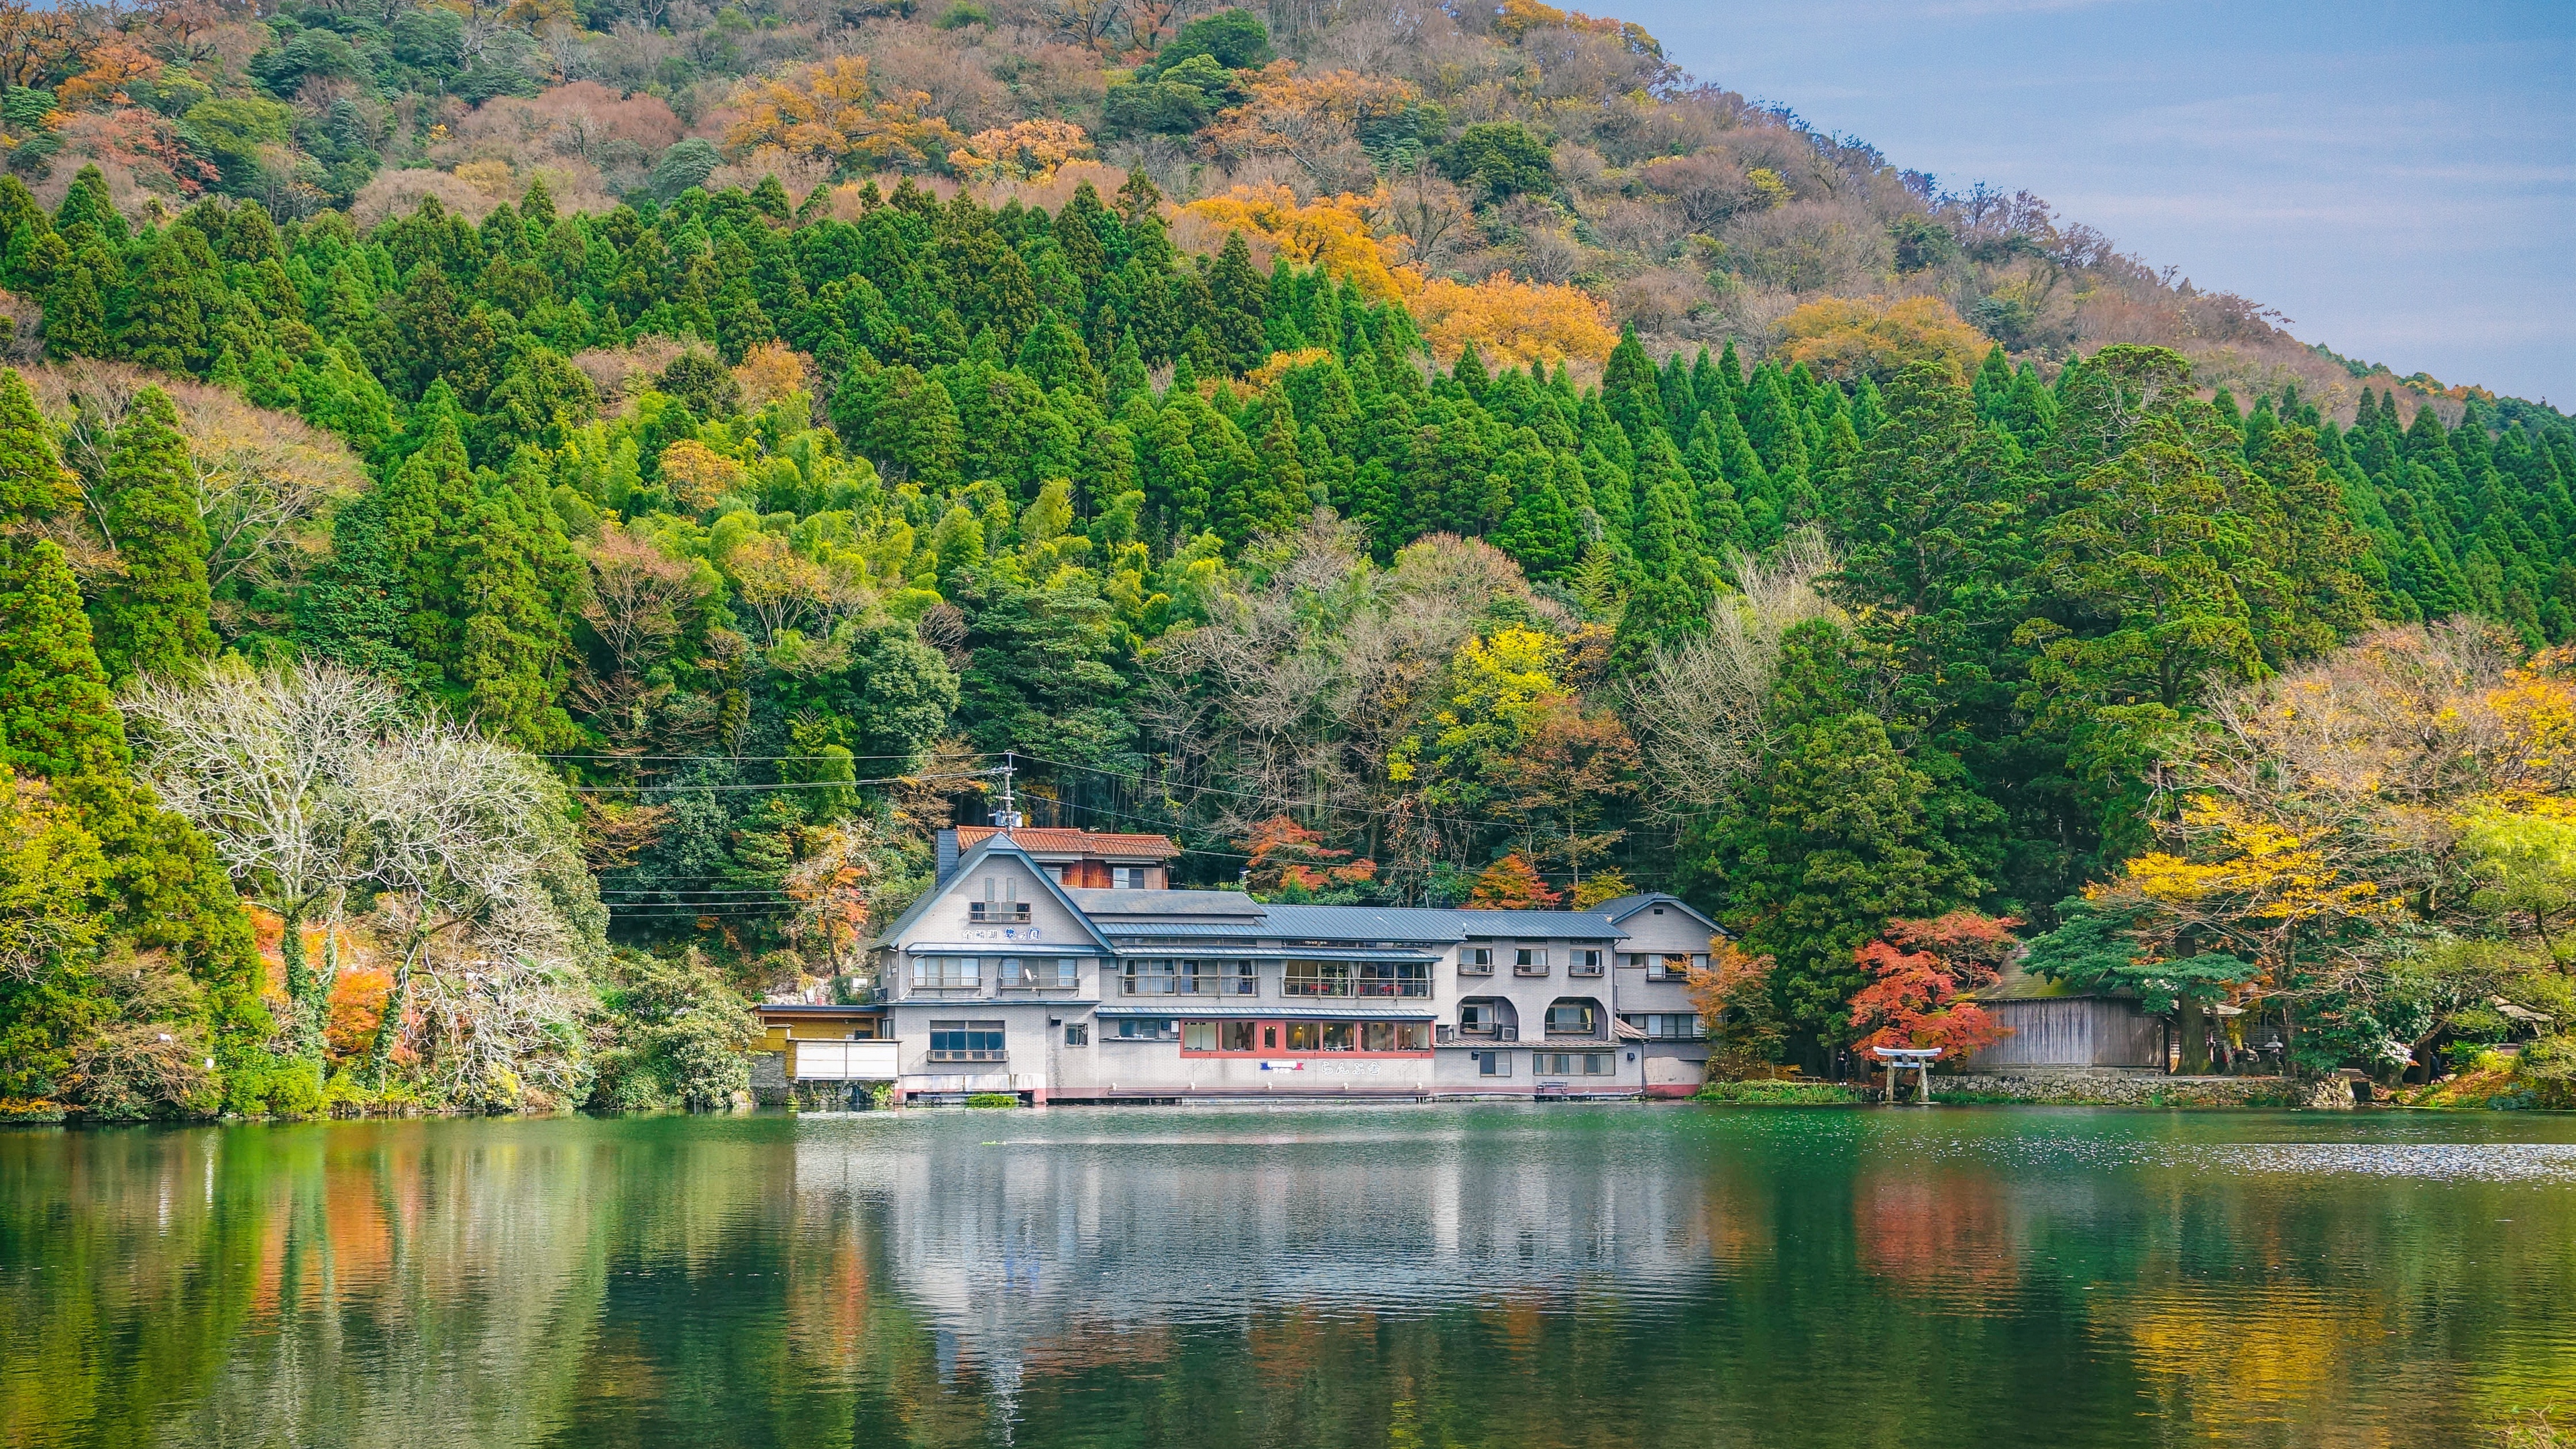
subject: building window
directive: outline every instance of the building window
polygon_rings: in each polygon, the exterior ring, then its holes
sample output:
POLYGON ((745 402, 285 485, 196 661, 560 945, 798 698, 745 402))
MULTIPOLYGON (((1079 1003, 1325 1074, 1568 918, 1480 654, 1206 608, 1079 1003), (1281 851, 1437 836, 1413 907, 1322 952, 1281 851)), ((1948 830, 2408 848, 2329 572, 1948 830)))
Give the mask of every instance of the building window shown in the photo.
POLYGON ((1087 1047, 1091 1041, 1088 1023, 1066 1024, 1064 1031, 1064 1042, 1067 1047, 1087 1047))
POLYGON ((1544 976, 1548 974, 1549 964, 1547 951, 1543 948, 1524 948, 1515 949, 1514 956, 1515 975, 1524 976, 1544 976))
POLYGON ((1072 987, 1078 985, 1081 962, 1075 958, 1046 957, 1042 958, 1003 958, 997 976, 998 983, 1005 989, 1055 989, 1072 987))
POLYGON ((1212 1052, 1219 1050, 1220 1024, 1213 1022, 1193 1022, 1184 1023, 1182 1029, 1183 1050, 1212 1052))
POLYGON ((989 876, 983 879, 983 899, 970 903, 970 923, 1001 923, 1024 922, 1029 921, 1029 907, 1017 899, 1017 877, 999 878, 997 895, 997 878, 989 876))
POLYGON ((1113 888, 1141 890, 1149 888, 1147 867, 1113 866, 1111 870, 1113 888))
POLYGON ((1284 965, 1283 991, 1289 997, 1346 997, 1353 994, 1353 974, 1351 964, 1346 962, 1291 960, 1284 965))
POLYGON ((1478 1074, 1482 1077, 1508 1078, 1511 1074, 1511 1061, 1512 1053, 1495 1051, 1483 1051, 1472 1054, 1477 1064, 1478 1074))
POLYGON ((980 958, 968 956, 923 956, 913 958, 913 988, 918 990, 980 989, 980 958))
POLYGON ((1545 1032, 1551 1036, 1596 1036, 1600 1034, 1600 1013, 1598 1005, 1589 999, 1559 998, 1548 1007, 1545 1020, 1545 1032))
POLYGON ((1420 963, 1369 962, 1360 964, 1357 971, 1356 994, 1363 997, 1387 997, 1428 998, 1431 993, 1428 965, 1420 963))
POLYGON ((1362 1030, 1362 1049, 1371 1052, 1393 1052, 1427 1050, 1430 1045, 1430 1026, 1419 1023, 1366 1023, 1362 1030))
POLYGON ((1604 953, 1596 949, 1576 949, 1569 952, 1569 976, 1602 976, 1604 953))
POLYGON ((1534 1076, 1604 1076, 1613 1074, 1616 1053, 1603 1052, 1584 1053, 1536 1052, 1532 1054, 1534 1076))
POLYGON ((1292 1052, 1311 1052, 1321 1050, 1321 1024, 1313 1022, 1291 1022, 1285 1024, 1285 1049, 1292 1052))
POLYGON ((1704 1041, 1706 1034, 1697 1015, 1689 1013, 1622 1013, 1622 1019, 1645 1034, 1647 1039, 1661 1041, 1704 1041))
POLYGON ((933 1020, 931 1024, 930 1060, 934 1062, 997 1062, 1006 1060, 1005 1025, 1002 1021, 933 1020))
POLYGON ((1493 968, 1493 952, 1490 947, 1461 948, 1459 970, 1462 975, 1491 975, 1493 968))
POLYGON ((1171 1018, 1124 1018, 1117 1022, 1117 1039, 1128 1041, 1152 1041, 1179 1040, 1179 1021, 1171 1018))
POLYGON ((1122 994, 1133 996, 1185 996, 1254 995, 1258 989, 1252 962, 1245 960, 1208 960, 1143 958, 1127 960, 1123 965, 1122 994))

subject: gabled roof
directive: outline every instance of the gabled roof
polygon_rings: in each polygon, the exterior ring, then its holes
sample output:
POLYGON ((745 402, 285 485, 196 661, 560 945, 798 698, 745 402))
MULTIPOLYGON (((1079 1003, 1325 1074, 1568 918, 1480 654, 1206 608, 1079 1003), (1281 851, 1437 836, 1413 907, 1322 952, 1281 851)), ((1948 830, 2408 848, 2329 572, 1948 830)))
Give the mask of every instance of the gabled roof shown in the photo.
MULTIPOLYGON (((1012 831, 1012 838, 1025 850, 1033 853, 1131 857, 1167 860, 1182 853, 1176 843, 1164 835, 1088 831, 1083 829, 1021 826, 1012 831)), ((956 832, 960 848, 971 849, 1001 833, 996 826, 959 826, 956 832)))
POLYGON ((915 903, 876 937, 877 943, 889 943, 903 936, 934 904, 946 900, 961 884, 969 881, 972 871, 994 857, 1005 857, 1021 861, 1040 885, 1079 922, 1089 939, 1104 953, 1112 950, 1111 944, 1087 914, 1033 857, 1006 835, 996 835, 979 844, 963 858, 948 879, 923 894, 915 903))
POLYGON ((1664 893, 1640 893, 1614 898, 1594 906, 1595 911, 1614 923, 1620 922, 1652 906, 1675 908, 1699 920, 1714 933, 1722 933, 1723 928, 1707 915, 1676 896, 1664 893))

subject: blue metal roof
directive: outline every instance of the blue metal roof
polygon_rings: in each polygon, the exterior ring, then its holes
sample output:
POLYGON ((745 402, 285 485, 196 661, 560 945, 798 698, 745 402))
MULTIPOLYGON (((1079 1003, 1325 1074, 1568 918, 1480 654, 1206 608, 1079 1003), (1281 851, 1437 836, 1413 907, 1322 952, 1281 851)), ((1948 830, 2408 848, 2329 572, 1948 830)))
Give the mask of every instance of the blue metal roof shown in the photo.
POLYGON ((1256 1006, 1236 1005, 1192 1005, 1185 1007, 1101 1006, 1094 1014, 1102 1019, 1275 1020, 1371 1020, 1429 1022, 1436 1020, 1436 1014, 1428 1008, 1363 1005, 1323 1005, 1304 1003, 1256 1006))
POLYGON ((1465 936, 1478 938, 1495 937, 1616 940, 1627 934, 1599 912, 1553 911, 1492 911, 1460 909, 1457 913, 1465 936))
MULTIPOLYGON (((1232 945, 1184 957, 1188 959, 1318 960, 1353 962, 1392 962, 1434 964, 1441 958, 1427 951, 1392 948, 1371 948, 1339 945, 1273 946, 1232 945)), ((1117 952, 1121 959, 1164 959, 1187 952, 1193 948, 1151 943, 1121 943, 1117 952)))
POLYGON ((1680 898, 1666 893, 1652 892, 1627 895, 1602 902, 1594 910, 1613 922, 1622 921, 1651 906, 1664 906, 1676 908, 1708 925, 1713 932, 1722 931, 1721 927, 1704 913, 1680 898))

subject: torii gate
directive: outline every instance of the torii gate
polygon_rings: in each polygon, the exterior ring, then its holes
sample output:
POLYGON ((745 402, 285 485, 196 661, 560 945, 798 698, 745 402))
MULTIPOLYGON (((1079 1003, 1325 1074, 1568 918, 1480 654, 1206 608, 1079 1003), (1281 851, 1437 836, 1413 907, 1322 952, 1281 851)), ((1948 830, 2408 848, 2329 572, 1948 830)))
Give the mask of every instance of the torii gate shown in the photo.
POLYGON ((1941 1054, 1941 1048, 1874 1047, 1871 1053, 1886 1064, 1888 1079, 1885 1098, 1891 1104, 1895 1101, 1901 1071, 1910 1066, 1917 1070, 1920 1089, 1919 1103, 1929 1104, 1932 1099, 1929 1074, 1931 1065, 1941 1054))

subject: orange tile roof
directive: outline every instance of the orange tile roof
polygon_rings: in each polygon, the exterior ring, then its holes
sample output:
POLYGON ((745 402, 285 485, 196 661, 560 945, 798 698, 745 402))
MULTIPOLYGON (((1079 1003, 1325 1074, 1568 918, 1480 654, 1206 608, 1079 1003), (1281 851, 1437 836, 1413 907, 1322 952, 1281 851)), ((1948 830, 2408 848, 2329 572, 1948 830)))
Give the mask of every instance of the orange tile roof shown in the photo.
MULTIPOLYGON (((1145 856, 1170 859, 1182 852, 1170 838, 1159 834, 1108 833, 1069 828, 1023 827, 1012 832, 1015 842, 1032 853, 1067 853, 1086 855, 1145 856)), ((970 850, 1000 832, 994 827, 962 827, 957 828, 960 850, 970 850)))

